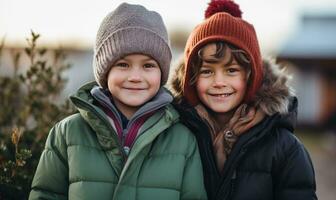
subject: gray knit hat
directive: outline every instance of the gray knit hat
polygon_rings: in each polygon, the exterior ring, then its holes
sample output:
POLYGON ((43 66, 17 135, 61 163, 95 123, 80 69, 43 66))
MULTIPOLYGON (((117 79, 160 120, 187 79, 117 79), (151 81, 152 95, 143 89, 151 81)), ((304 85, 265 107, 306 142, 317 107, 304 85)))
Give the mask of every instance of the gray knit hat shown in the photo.
POLYGON ((97 33, 94 51, 93 67, 95 79, 100 86, 106 88, 107 86, 107 75, 110 69, 111 65, 119 59, 130 54, 137 53, 147 55, 156 60, 160 66, 161 72, 161 84, 164 85, 167 81, 172 54, 170 49, 167 31, 161 16, 156 12, 147 10, 146 8, 140 5, 135 5, 124 3, 122 3, 113 11, 106 16, 102 22, 97 33))

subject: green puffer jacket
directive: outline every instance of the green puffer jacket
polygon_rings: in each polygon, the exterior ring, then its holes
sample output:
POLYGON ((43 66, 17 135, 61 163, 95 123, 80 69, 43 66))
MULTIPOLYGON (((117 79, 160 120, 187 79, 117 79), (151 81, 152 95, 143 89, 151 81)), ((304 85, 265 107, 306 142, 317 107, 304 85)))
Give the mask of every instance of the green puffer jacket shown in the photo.
POLYGON ((50 132, 33 180, 31 193, 29 199, 68 199, 89 200, 120 199, 124 200, 141 199, 152 200, 197 199, 206 199, 206 194, 203 184, 203 175, 201 163, 196 141, 192 133, 183 125, 179 121, 179 115, 170 104, 157 112, 144 123, 141 129, 141 134, 134 143, 127 159, 119 143, 114 129, 109 122, 104 112, 94 104, 94 100, 89 92, 93 85, 89 84, 79 90, 77 94, 70 98, 80 112, 66 118, 54 126, 50 132))

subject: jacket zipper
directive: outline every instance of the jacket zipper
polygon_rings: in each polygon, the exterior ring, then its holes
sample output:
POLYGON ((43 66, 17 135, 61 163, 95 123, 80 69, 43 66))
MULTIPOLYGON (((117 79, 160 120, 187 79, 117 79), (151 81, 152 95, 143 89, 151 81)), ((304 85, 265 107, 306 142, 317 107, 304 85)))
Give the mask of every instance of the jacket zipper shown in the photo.
MULTIPOLYGON (((127 137, 129 130, 136 121, 140 118, 146 115, 155 111, 159 111, 162 107, 166 106, 166 104, 162 104, 162 105, 154 107, 149 110, 148 110, 140 115, 137 116, 130 121, 127 126, 126 129, 123 129, 122 134, 122 141, 123 149, 127 151, 127 156, 129 155, 132 148, 138 136, 139 136, 149 128, 140 132, 138 132, 138 134, 135 138, 131 145, 125 149, 125 141, 127 137)), ((157 121, 161 120, 160 119, 164 114, 164 112, 162 112, 162 113, 158 119, 157 121)), ((152 123, 154 124, 150 126, 152 127, 155 123, 152 123)), ((155 114, 154 112, 153 115, 155 114)))
POLYGON ((234 193, 237 176, 237 173, 235 169, 231 178, 231 182, 229 195, 229 199, 232 199, 232 197, 234 193))
MULTIPOLYGON (((160 121, 161 117, 165 114, 164 113, 163 111, 159 117, 158 117, 156 121, 151 124, 151 126, 149 126, 149 127, 145 129, 140 132, 139 132, 138 136, 142 135, 142 133, 143 133, 150 129, 159 121, 160 121)), ((133 146, 136 141, 137 138, 137 136, 131 145, 132 148, 133 146)))
POLYGON ((230 180, 228 180, 226 181, 225 177, 223 177, 221 178, 219 187, 217 191, 216 197, 219 199, 231 199, 232 196, 235 189, 236 181, 237 177, 237 173, 236 166, 242 156, 246 153, 246 149, 242 149, 242 150, 238 156, 237 154, 236 160, 231 162, 232 164, 232 173, 228 173, 231 174, 232 174, 230 180), (229 185, 230 186, 229 191, 228 193, 222 191, 229 185))

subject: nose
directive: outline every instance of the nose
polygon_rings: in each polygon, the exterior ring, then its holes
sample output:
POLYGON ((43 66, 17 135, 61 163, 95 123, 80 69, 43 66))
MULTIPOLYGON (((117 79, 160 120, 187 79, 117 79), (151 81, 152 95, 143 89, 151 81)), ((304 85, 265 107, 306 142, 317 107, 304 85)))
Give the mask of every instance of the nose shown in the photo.
POLYGON ((129 71, 129 75, 127 80, 131 82, 140 82, 142 81, 142 77, 141 74, 142 74, 141 70, 140 70, 137 68, 133 68, 129 71))
POLYGON ((226 85, 225 77, 224 75, 220 73, 216 73, 214 77, 213 83, 213 87, 215 88, 219 88, 227 86, 226 85))

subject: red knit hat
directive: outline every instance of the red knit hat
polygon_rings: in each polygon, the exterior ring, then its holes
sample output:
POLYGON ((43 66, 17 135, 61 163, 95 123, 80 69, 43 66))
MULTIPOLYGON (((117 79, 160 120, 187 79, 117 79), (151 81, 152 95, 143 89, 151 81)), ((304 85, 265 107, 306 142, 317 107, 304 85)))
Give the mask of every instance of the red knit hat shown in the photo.
POLYGON ((247 102, 251 101, 260 87, 263 75, 263 65, 256 33, 253 26, 241 18, 241 12, 238 5, 230 0, 211 0, 205 14, 206 19, 193 30, 187 41, 185 49, 185 62, 186 70, 183 87, 184 96, 190 104, 196 106, 199 102, 194 84, 190 86, 191 72, 191 61, 203 46, 208 43, 218 41, 223 41, 232 44, 245 51, 248 55, 251 62, 251 72, 250 81, 244 101, 247 102))

